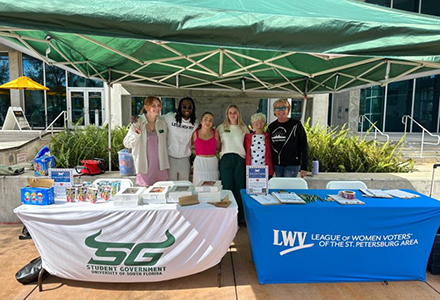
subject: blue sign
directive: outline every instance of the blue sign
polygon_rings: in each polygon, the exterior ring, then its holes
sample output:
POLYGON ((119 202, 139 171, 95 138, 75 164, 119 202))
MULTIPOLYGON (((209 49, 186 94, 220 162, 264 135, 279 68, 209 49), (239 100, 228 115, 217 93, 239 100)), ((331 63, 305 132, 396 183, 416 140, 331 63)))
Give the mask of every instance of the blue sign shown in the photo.
MULTIPOLYGON (((270 283, 344 282, 367 281, 425 280, 427 263, 434 239, 440 223, 440 202, 436 200, 422 195, 418 198, 408 199, 383 199, 362 197, 360 192, 356 190, 356 198, 363 201, 366 205, 342 205, 335 202, 326 201, 328 190, 293 190, 298 194, 313 194, 319 196, 321 200, 303 205, 288 204, 276 205, 262 205, 250 197, 245 190, 241 190, 253 260, 256 268, 258 280, 261 284, 270 283)), ((338 193, 332 190, 331 194, 338 193)))

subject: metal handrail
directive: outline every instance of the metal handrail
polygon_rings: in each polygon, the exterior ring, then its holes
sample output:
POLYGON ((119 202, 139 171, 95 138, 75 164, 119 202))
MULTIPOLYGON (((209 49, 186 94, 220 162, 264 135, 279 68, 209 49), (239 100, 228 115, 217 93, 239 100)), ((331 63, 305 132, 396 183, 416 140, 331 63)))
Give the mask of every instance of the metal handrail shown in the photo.
POLYGON ((46 132, 47 132, 48 129, 51 128, 51 134, 53 137, 53 128, 56 121, 62 116, 64 116, 64 128, 66 128, 67 120, 68 116, 67 115, 67 111, 62 111, 45 129, 41 131, 40 131, 39 135, 40 139, 42 138, 42 134, 46 132))
POLYGON ((439 135, 435 135, 430 132, 410 116, 408 115, 404 115, 402 118, 402 122, 405 126, 404 132, 406 135, 407 129, 407 122, 408 118, 411 119, 412 122, 419 126, 422 130, 422 137, 421 146, 420 157, 423 157, 423 146, 424 144, 435 145, 439 145, 440 143, 440 137, 439 135), (425 132, 429 134, 430 136, 438 138, 437 139, 437 143, 427 142, 424 141, 425 133, 425 132))
POLYGON ((361 124, 361 134, 363 134, 363 122, 366 121, 373 127, 375 131, 374 132, 374 138, 377 139, 377 133, 379 133, 384 136, 386 137, 388 143, 390 138, 389 135, 384 133, 365 115, 361 115, 360 117, 359 115, 359 121, 361 124))

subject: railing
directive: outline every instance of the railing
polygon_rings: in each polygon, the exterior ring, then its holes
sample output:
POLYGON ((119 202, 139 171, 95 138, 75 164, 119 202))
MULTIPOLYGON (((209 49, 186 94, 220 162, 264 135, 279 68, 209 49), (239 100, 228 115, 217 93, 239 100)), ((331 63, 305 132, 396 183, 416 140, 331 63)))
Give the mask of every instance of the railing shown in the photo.
POLYGON ((384 134, 368 117, 365 116, 367 115, 362 115, 359 117, 359 121, 361 124, 361 136, 363 133, 363 125, 364 121, 367 121, 374 129, 374 139, 377 139, 377 133, 378 133, 386 137, 388 143, 390 138, 388 134, 384 134))
POLYGON ((42 134, 47 132, 50 127, 51 129, 51 134, 53 137, 53 128, 56 121, 63 116, 64 118, 64 126, 62 127, 66 128, 67 120, 68 120, 67 111, 62 111, 45 129, 41 131, 39 135, 40 139, 42 138, 42 134))
POLYGON ((415 124, 419 126, 422 130, 422 134, 421 147, 420 156, 423 157, 423 148, 424 144, 435 145, 439 145, 440 143, 440 137, 439 135, 435 135, 430 132, 415 120, 410 116, 408 115, 404 115, 402 118, 402 122, 405 126, 404 132, 406 135, 407 130, 407 126, 408 120, 409 119, 415 124), (438 138, 436 143, 430 142, 426 142, 424 141, 425 137, 425 132, 429 134, 430 136, 438 138))

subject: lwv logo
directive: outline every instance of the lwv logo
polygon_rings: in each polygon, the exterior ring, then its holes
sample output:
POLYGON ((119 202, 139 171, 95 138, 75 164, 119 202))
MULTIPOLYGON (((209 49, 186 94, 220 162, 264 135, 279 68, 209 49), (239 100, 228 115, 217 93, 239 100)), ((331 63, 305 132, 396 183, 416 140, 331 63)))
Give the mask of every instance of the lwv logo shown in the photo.
POLYGON ((294 232, 282 230, 273 230, 274 234, 274 241, 273 245, 278 246, 291 247, 291 248, 281 251, 280 254, 282 256, 291 252, 307 248, 314 246, 314 244, 304 244, 308 232, 300 232, 294 231, 294 232))

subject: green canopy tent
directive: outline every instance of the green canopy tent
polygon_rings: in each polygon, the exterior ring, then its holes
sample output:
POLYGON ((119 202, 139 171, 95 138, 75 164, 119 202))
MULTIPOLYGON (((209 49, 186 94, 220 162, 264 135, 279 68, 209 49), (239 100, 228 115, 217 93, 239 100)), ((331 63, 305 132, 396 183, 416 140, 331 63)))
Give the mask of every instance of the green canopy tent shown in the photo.
POLYGON ((113 1, 104 0, 67 2, 56 0, 50 2, 29 0, 25 3, 9 0, 0 0, 0 42, 26 49, 50 65, 63 65, 74 69, 86 77, 98 78, 109 83, 133 83, 151 86, 185 89, 217 89, 239 91, 261 91, 298 93, 305 96, 315 93, 338 92, 361 87, 388 83, 406 78, 436 72, 440 69, 440 18, 392 10, 355 1, 335 0, 306 1, 302 0, 275 0, 271 1, 251 0, 209 0, 203 1, 169 0, 151 1, 147 0, 113 1))

